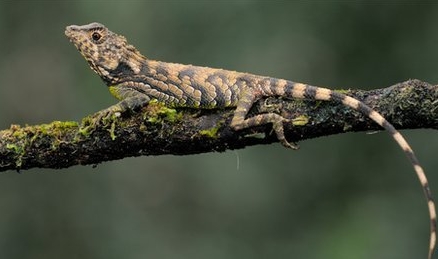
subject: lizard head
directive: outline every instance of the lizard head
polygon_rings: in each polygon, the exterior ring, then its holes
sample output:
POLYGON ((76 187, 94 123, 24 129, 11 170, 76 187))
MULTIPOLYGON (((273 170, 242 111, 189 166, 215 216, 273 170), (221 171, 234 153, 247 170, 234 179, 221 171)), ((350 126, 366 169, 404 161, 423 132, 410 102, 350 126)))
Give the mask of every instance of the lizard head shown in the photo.
POLYGON ((107 29, 105 26, 99 23, 91 23, 91 24, 80 26, 75 25, 67 26, 65 32, 66 35, 79 51, 84 58, 86 59, 90 66, 109 86, 118 83, 125 76, 131 75, 134 73, 139 73, 141 68, 141 61, 145 59, 132 45, 129 45, 125 37, 116 34, 107 29))

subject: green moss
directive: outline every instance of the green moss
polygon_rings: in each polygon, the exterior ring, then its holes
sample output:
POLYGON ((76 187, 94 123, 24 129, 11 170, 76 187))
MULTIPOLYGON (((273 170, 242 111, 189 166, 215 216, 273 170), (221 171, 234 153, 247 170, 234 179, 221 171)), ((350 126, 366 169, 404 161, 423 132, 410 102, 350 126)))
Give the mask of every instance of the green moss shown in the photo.
POLYGON ((218 126, 203 130, 200 130, 199 133, 200 134, 204 136, 206 136, 210 138, 217 138, 218 136, 217 134, 220 127, 220 125, 218 125, 218 126))
MULTIPOLYGON (((7 149, 11 150, 14 154, 15 160, 15 164, 17 168, 20 168, 22 164, 22 160, 25 150, 24 144, 21 145, 8 143, 6 146, 7 149)), ((19 143, 21 142, 16 142, 19 143)))
POLYGON ((63 121, 53 121, 52 123, 48 124, 43 124, 36 128, 39 133, 44 135, 55 136, 59 136, 64 134, 66 130, 77 129, 78 127, 78 123, 73 121, 61 122, 63 121))
POLYGON ((104 126, 109 126, 109 129, 107 130, 110 134, 111 139, 114 140, 116 139, 115 129, 121 115, 121 113, 119 112, 112 112, 110 115, 106 116, 102 119, 102 122, 104 126))
POLYGON ((116 138, 115 130, 116 126, 116 122, 114 119, 113 122, 112 121, 111 126, 109 130, 108 130, 110 134, 111 139, 114 141, 116 138))
POLYGON ((48 124, 44 124, 36 126, 30 126, 22 127, 15 125, 11 126, 12 135, 11 133, 10 138, 12 139, 8 140, 9 144, 6 144, 6 149, 10 150, 13 154, 15 160, 15 164, 17 168, 21 167, 23 161, 23 157, 25 157, 28 147, 32 147, 33 143, 35 142, 37 146, 43 146, 50 145, 50 148, 54 149, 58 148, 59 144, 63 142, 63 136, 65 136, 67 131, 72 130, 76 130, 78 127, 78 123, 73 121, 62 122, 60 121, 55 121, 48 124))
POLYGON ((149 103, 148 108, 149 112, 145 114, 146 120, 151 123, 160 123, 164 121, 174 122, 178 121, 182 119, 182 114, 175 109, 174 108, 170 108, 163 103, 156 100, 151 100, 149 103))
POLYGON ((292 125, 297 126, 302 126, 306 125, 309 121, 309 117, 304 115, 301 115, 293 119, 292 120, 292 125))
MULTIPOLYGON (((80 127, 78 131, 79 134, 85 137, 87 137, 91 134, 90 127, 88 126, 84 127, 80 127)), ((79 139, 74 139, 77 140, 79 139)))
MULTIPOLYGON (((92 116, 88 116, 84 118, 83 118, 79 127, 78 131, 79 135, 84 136, 82 137, 87 137, 91 134, 95 127, 93 127, 93 121, 92 116)), ((76 138, 75 140, 77 140, 76 138)))
POLYGON ((116 86, 109 86, 108 88, 111 94, 116 98, 120 100, 124 99, 122 97, 119 93, 119 88, 116 86))
POLYGON ((166 116, 166 120, 170 122, 174 122, 178 120, 181 116, 179 116, 179 114, 175 109, 167 108, 164 111, 164 112, 166 116))
POLYGON ((350 90, 340 89, 334 89, 333 92, 335 92, 346 95, 350 92, 350 90))
POLYGON ((23 129, 17 129, 19 130, 14 131, 12 135, 14 137, 20 139, 24 138, 28 135, 27 134, 23 129))
POLYGON ((54 121, 49 124, 43 124, 36 127, 34 129, 32 132, 32 136, 29 141, 29 144, 31 144, 38 139, 42 138, 47 137, 51 138, 51 147, 54 151, 62 141, 61 138, 65 134, 67 130, 76 130, 79 126, 77 122, 71 121, 61 122, 63 121, 54 121))
POLYGON ((63 122, 59 121, 57 121, 56 120, 55 125, 58 129, 64 130, 65 129, 77 128, 80 125, 75 121, 67 121, 63 122))
POLYGON ((20 145, 8 143, 6 146, 6 148, 12 151, 17 154, 22 154, 24 149, 23 146, 18 146, 20 145))
POLYGON ((48 124, 42 124, 35 128, 37 132, 47 135, 54 135, 58 136, 64 132, 66 130, 75 129, 79 126, 77 122, 71 121, 61 122, 63 121, 53 121, 52 123, 48 124))

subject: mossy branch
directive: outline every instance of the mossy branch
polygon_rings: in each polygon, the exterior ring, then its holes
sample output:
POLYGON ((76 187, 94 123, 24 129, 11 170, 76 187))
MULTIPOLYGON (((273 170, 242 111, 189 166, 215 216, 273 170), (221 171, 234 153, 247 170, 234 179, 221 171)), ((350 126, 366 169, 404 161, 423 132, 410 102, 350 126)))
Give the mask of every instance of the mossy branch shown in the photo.
MULTIPOLYGON (((75 165, 97 164, 106 161, 119 159, 133 156, 170 154, 183 155, 243 148, 252 145, 277 142, 275 135, 271 131, 271 124, 236 132, 228 126, 233 114, 233 109, 209 110, 185 109, 169 109, 158 103, 151 103, 140 112, 130 112, 115 115, 103 121, 98 121, 99 113, 84 118, 81 123, 56 121, 49 124, 21 127, 13 124, 10 129, 0 131, 0 171, 29 169, 34 167, 47 168, 64 168, 75 165)), ((249 115, 264 112, 276 112, 291 120, 290 124, 285 125, 285 133, 289 140, 295 142, 306 139, 353 131, 380 130, 378 126, 370 120, 357 112, 338 104, 327 102, 294 100, 279 98, 266 98, 258 102, 253 108, 249 115)), ((429 128, 438 129, 438 87, 418 80, 411 80, 386 88, 369 91, 344 91, 379 111, 398 129, 429 128)))

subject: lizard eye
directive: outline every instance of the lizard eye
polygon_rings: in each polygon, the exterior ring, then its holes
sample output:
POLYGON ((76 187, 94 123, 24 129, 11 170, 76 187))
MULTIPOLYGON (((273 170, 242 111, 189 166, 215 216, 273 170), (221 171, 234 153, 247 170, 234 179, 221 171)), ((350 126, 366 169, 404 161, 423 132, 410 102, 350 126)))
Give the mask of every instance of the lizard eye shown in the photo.
POLYGON ((98 32, 93 32, 91 36, 93 40, 93 41, 97 42, 98 41, 102 38, 102 35, 98 32))

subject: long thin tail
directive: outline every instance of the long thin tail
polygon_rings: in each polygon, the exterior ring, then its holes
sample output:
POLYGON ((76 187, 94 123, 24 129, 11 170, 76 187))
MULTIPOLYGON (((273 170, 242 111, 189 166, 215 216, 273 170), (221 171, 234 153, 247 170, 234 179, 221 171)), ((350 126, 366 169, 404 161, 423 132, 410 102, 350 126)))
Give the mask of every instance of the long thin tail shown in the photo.
POLYGON ((299 83, 291 83, 289 89, 289 93, 292 97, 299 98, 306 98, 318 100, 335 101, 339 102, 360 112, 367 116, 378 124, 391 134, 393 138, 405 153, 414 168, 416 174, 422 186, 428 206, 430 221, 430 241, 428 258, 431 259, 433 255, 435 247, 437 235, 436 222, 436 214, 435 205, 426 175, 412 149, 405 139, 396 128, 379 113, 360 101, 352 97, 324 88, 316 87, 299 83))
POLYGON ((343 103, 343 104, 359 111, 366 115, 389 132, 397 143, 403 150, 413 166, 419 180, 422 186, 428 206, 430 221, 430 241, 428 258, 431 259, 433 255, 435 247, 437 234, 436 229, 436 212, 435 205, 426 175, 411 147, 401 133, 379 113, 363 103, 353 98, 333 91, 331 95, 333 100, 337 100, 343 103))

